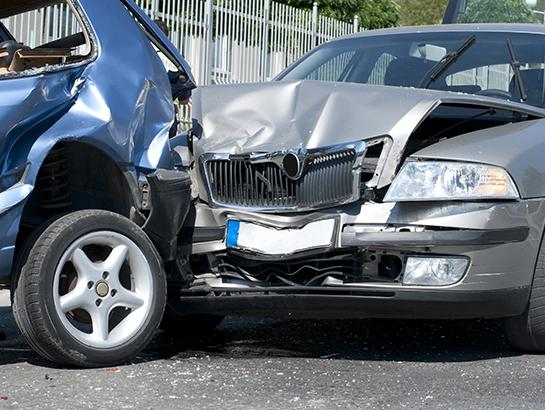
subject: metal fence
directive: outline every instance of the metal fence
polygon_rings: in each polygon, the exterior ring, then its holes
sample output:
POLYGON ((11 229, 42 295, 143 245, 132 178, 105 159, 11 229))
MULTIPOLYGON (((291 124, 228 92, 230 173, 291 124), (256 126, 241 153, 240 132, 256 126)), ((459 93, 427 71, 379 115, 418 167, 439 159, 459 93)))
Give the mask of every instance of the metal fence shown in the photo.
POLYGON ((170 38, 190 63, 198 82, 202 84, 213 84, 263 81, 273 77, 290 64, 317 45, 336 37, 359 31, 359 25, 356 17, 353 23, 348 23, 320 15, 317 2, 311 11, 303 10, 267 0, 138 0, 136 1, 152 18, 164 20, 171 29, 170 38))

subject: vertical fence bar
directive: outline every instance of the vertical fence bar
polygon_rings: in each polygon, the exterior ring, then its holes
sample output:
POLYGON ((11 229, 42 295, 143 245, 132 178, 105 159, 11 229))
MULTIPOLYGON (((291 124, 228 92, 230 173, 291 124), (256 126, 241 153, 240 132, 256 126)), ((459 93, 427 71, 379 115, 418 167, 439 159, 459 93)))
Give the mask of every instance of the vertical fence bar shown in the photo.
POLYGON ((271 4, 270 0, 264 0, 264 4, 263 15, 264 18, 263 23, 262 40, 261 47, 262 47, 261 54, 261 70, 260 81, 266 81, 268 77, 269 53, 273 51, 273 47, 269 47, 269 35, 271 15, 270 4, 271 4))
POLYGON ((151 15, 152 19, 157 19, 159 15, 159 0, 151 0, 151 15))
POLYGON ((318 3, 314 1, 313 5, 312 14, 312 29, 311 27, 312 33, 312 47, 314 47, 317 45, 318 25, 318 3))
POLYGON ((214 7, 213 0, 206 0, 205 11, 205 47, 204 70, 204 77, 201 81, 206 85, 211 83, 212 71, 212 58, 213 36, 213 21, 214 7))

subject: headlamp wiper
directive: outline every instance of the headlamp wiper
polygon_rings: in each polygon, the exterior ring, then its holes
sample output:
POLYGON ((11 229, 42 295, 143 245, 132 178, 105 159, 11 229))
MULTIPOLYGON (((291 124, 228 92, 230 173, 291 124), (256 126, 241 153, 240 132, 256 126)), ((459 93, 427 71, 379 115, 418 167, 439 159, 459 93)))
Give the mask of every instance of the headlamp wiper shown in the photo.
POLYGON ((475 35, 472 35, 458 50, 451 52, 446 55, 426 73, 426 75, 419 84, 419 88, 427 88, 442 74, 448 68, 466 51, 475 43, 476 39, 475 35))

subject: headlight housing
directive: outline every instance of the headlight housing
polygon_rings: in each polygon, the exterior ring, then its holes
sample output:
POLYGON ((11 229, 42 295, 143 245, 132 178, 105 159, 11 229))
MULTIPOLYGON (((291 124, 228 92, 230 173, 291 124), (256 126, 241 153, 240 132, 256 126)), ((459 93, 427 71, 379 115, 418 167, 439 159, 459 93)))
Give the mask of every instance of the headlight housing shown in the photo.
POLYGON ((423 201, 456 200, 472 200, 495 199, 510 200, 519 198, 516 187, 509 174, 502 168, 483 164, 440 161, 410 161, 405 164, 393 182, 385 197, 384 202, 423 201))

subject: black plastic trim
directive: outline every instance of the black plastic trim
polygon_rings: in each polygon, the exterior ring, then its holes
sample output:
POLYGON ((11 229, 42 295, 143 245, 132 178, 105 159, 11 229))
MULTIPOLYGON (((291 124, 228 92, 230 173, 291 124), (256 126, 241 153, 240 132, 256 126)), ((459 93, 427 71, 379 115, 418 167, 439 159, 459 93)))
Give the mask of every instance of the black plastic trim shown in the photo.
POLYGON ((377 318, 422 319, 459 319, 482 318, 501 318, 519 315, 523 312, 527 305, 529 297, 529 287, 485 291, 433 290, 426 289, 390 290, 367 288, 358 289, 322 288, 322 294, 313 293, 312 289, 297 293, 280 294, 262 290, 248 292, 241 290, 232 290, 219 296, 210 295, 200 296, 182 296, 174 308, 181 314, 210 314, 233 315, 287 317, 298 318, 377 318))
POLYGON ((225 236, 225 225, 220 227, 193 227, 183 228, 181 233, 183 238, 189 243, 199 243, 215 241, 222 241, 225 236))
POLYGON ((413 248, 445 246, 466 246, 493 245, 526 241, 529 235, 529 227, 516 227, 514 228, 487 230, 448 230, 416 232, 376 232, 363 233, 343 232, 341 235, 341 247, 377 247, 400 248, 413 248))
POLYGON ((464 7, 466 0, 459 1, 461 0, 449 0, 443 17, 442 24, 455 24, 458 16, 460 12, 464 7))
POLYGON ((143 228, 149 236, 157 248, 164 261, 170 261, 175 259, 177 248, 177 236, 187 216, 191 202, 191 179, 189 173, 185 171, 176 171, 160 169, 146 176, 151 188, 150 192, 151 198, 151 213, 143 228))

